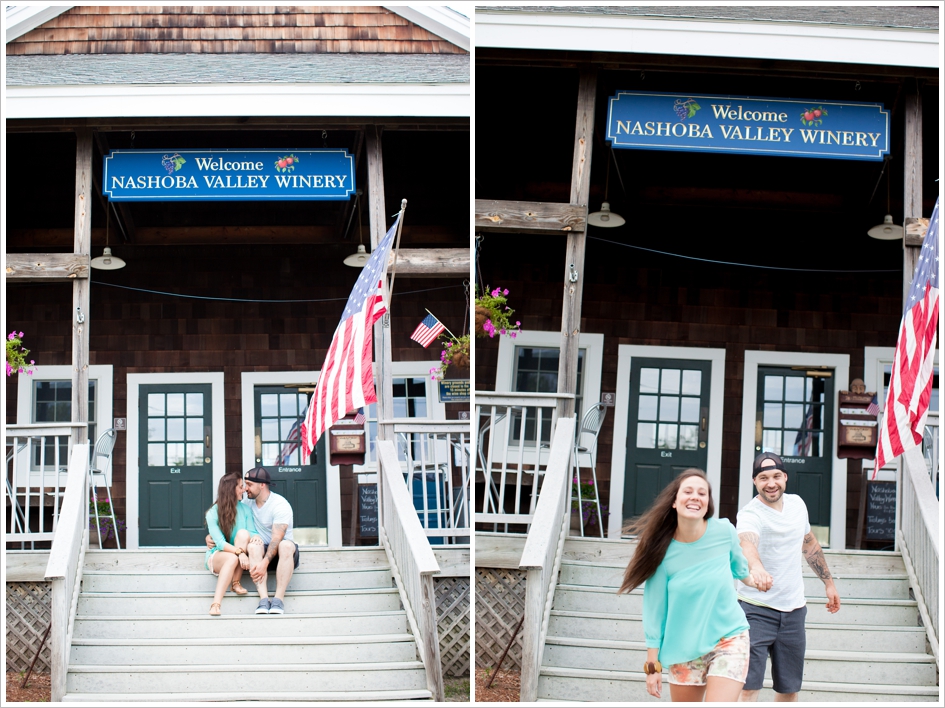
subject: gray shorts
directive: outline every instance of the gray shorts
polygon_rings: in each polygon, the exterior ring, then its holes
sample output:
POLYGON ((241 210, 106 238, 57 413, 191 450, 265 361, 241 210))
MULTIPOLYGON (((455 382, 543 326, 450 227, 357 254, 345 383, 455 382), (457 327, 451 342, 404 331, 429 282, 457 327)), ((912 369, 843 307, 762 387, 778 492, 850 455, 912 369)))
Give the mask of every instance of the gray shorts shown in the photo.
POLYGON ((771 655, 773 688, 775 692, 785 694, 800 692, 802 684, 806 646, 805 622, 807 613, 806 605, 788 613, 738 600, 750 625, 751 652, 748 673, 742 690, 761 690, 763 683, 767 657, 771 655))

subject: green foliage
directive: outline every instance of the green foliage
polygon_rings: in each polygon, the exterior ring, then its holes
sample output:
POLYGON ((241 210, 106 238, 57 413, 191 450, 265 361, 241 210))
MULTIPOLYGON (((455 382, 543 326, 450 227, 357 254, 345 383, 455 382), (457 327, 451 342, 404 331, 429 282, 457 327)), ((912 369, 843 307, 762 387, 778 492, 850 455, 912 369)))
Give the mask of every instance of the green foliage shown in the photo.
POLYGON ((29 375, 33 374, 32 368, 35 364, 35 360, 30 360, 28 365, 25 358, 29 355, 29 350, 23 347, 22 339, 25 333, 13 331, 8 336, 6 343, 6 372, 8 377, 15 373, 25 373, 29 375))
POLYGON ((494 338, 498 334, 505 335, 515 338, 520 331, 521 321, 515 321, 513 325, 511 318, 515 311, 507 305, 508 289, 497 288, 490 290, 486 287, 487 293, 477 296, 475 300, 477 319, 477 336, 494 338), (480 323, 479 319, 480 314, 485 315, 484 321, 480 323))
POLYGON ((470 360, 470 336, 468 334, 458 338, 446 335, 442 335, 443 349, 440 356, 441 364, 430 369, 431 379, 435 380, 440 379, 444 376, 450 365, 454 363, 454 359, 464 357, 467 364, 470 360))

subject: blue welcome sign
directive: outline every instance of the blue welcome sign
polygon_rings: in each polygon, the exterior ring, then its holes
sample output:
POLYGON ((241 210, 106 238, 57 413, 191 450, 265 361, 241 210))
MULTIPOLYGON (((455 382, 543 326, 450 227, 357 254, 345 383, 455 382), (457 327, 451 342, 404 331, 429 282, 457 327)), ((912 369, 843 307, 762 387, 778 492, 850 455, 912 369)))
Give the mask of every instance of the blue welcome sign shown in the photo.
POLYGON ((112 201, 240 201, 347 200, 355 190, 355 169, 353 157, 344 149, 286 150, 115 150, 104 157, 103 193, 112 201))
POLYGON ((889 113, 879 104, 681 94, 620 91, 609 99, 607 137, 616 148, 732 153, 859 160, 881 160, 889 151, 889 113))

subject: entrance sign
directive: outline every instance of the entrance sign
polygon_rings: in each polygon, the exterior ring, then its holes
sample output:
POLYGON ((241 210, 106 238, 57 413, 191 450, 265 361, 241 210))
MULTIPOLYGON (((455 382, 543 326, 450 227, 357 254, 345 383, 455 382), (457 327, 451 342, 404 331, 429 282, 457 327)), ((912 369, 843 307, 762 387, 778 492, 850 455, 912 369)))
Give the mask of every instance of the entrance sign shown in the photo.
POLYGON ((889 114, 881 104, 778 99, 619 91, 609 99, 607 137, 615 148, 624 148, 769 155, 879 161, 889 152, 889 114))
POLYGON ((353 157, 344 149, 322 149, 305 151, 288 149, 281 150, 114 150, 104 158, 103 194, 113 201, 244 201, 347 200, 355 190, 355 169, 353 157))

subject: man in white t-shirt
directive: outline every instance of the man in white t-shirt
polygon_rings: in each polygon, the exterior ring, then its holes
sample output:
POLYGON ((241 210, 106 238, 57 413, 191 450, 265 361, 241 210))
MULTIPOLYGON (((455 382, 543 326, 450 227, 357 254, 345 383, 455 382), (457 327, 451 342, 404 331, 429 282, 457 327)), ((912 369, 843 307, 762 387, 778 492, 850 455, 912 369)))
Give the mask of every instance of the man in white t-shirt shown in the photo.
POLYGON ((797 701, 802 682, 806 641, 805 621, 807 610, 799 551, 825 585, 828 611, 835 614, 840 608, 840 599, 819 543, 812 533, 806 505, 800 495, 786 494, 787 474, 781 457, 773 453, 762 453, 756 457, 753 466, 753 482, 758 493, 737 515, 737 531, 742 549, 749 563, 749 571, 758 586, 753 588, 738 582, 739 601, 750 624, 751 651, 748 675, 740 696, 741 701, 756 701, 763 683, 767 656, 771 655, 773 684, 776 701, 797 701))

